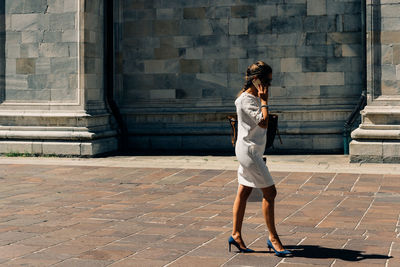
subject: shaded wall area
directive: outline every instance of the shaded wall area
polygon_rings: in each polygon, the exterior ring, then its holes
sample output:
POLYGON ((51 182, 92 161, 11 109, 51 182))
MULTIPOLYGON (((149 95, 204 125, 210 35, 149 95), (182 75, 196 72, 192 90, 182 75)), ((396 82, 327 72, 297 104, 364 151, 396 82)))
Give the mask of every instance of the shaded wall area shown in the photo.
POLYGON ((235 112, 234 99, 244 82, 244 74, 247 66, 260 59, 271 65, 274 71, 270 102, 273 111, 280 114, 280 128, 284 145, 275 144, 277 150, 338 152, 342 150, 342 131, 344 122, 356 103, 361 92, 362 82, 361 13, 360 1, 313 0, 285 1, 281 0, 267 1, 237 0, 198 0, 194 1, 174 0, 169 1, 153 0, 146 1, 140 0, 129 1, 119 0, 116 10, 116 98, 129 128, 131 149, 232 150, 229 135, 230 129, 225 115, 235 112))

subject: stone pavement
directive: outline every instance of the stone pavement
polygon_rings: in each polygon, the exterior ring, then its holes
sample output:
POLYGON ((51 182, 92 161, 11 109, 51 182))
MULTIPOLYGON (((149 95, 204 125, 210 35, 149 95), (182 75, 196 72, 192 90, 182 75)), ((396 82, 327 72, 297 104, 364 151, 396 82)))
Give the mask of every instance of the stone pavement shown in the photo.
POLYGON ((257 253, 247 254, 228 252, 227 240, 231 232, 232 206, 237 186, 235 169, 237 164, 232 157, 118 157, 94 159, 22 158, 0 158, 0 266, 277 266, 281 267, 310 266, 400 266, 400 226, 399 217, 400 191, 398 165, 348 165, 344 156, 271 156, 268 161, 277 186, 276 217, 278 231, 285 246, 294 251, 294 258, 279 258, 267 250, 265 240, 267 233, 261 210, 260 195, 257 190, 251 196, 247 207, 243 229, 244 239, 250 248, 255 249, 257 253))

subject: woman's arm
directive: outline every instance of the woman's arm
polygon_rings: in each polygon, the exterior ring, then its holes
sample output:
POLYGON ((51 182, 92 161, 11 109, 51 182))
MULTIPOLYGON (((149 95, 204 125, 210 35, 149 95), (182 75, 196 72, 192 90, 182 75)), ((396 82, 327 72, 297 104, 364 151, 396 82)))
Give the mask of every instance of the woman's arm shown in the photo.
POLYGON ((260 85, 259 84, 258 90, 258 94, 261 100, 261 111, 263 115, 263 119, 261 121, 258 125, 262 128, 266 129, 268 126, 268 87, 267 87, 260 85))

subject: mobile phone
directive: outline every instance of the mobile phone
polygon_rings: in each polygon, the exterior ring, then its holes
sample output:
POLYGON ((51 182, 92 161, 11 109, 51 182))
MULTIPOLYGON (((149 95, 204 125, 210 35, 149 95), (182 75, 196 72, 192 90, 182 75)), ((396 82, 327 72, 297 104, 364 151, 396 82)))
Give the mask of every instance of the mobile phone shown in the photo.
POLYGON ((258 91, 260 84, 261 86, 261 82, 257 77, 255 80, 254 78, 252 82, 253 84, 256 88, 258 91))

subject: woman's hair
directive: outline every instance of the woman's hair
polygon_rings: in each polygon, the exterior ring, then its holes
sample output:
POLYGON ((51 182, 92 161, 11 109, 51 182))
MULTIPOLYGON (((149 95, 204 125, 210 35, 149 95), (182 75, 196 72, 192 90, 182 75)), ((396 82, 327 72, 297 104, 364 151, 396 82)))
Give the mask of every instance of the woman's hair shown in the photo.
POLYGON ((236 97, 238 97, 252 85, 252 81, 256 76, 261 77, 268 77, 269 74, 272 73, 272 68, 267 64, 262 61, 257 61, 257 62, 249 66, 246 71, 245 82, 243 87, 236 97))

